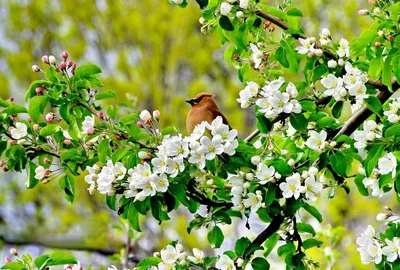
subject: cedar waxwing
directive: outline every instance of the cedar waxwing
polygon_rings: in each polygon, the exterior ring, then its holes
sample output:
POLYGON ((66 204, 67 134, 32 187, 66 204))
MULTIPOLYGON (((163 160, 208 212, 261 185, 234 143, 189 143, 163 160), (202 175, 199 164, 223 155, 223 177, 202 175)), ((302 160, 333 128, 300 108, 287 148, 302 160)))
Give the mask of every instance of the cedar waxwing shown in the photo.
POLYGON ((211 124, 211 123, 217 116, 221 116, 223 120, 223 123, 229 126, 229 124, 225 116, 220 112, 218 107, 214 100, 213 101, 214 94, 206 93, 198 93, 195 97, 191 99, 185 101, 192 106, 187 116, 186 123, 187 130, 190 135, 192 133, 196 125, 200 124, 202 121, 206 121, 211 124))

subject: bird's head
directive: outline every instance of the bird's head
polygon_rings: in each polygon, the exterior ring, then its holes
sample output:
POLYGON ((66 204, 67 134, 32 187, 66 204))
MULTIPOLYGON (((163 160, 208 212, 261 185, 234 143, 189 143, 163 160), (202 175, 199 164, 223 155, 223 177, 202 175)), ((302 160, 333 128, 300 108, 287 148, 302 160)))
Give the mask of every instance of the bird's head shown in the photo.
POLYGON ((190 104, 192 107, 197 106, 201 106, 209 102, 213 102, 214 104, 213 97, 215 96, 214 94, 206 93, 199 93, 193 98, 189 100, 186 100, 186 102, 190 104))

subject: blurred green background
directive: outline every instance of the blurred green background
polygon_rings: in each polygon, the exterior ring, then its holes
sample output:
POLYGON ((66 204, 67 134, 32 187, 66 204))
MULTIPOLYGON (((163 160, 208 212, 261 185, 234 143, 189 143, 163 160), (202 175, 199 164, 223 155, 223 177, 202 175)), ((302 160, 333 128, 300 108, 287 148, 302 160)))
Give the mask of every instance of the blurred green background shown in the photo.
MULTIPOLYGON (((120 101, 134 106, 136 110, 160 110, 163 126, 176 125, 186 134, 184 125, 189 106, 183 101, 200 92, 211 92, 217 94, 217 101, 233 127, 239 130, 243 137, 252 131, 255 123, 250 109, 242 110, 236 100, 239 91, 243 88, 236 75, 236 70, 222 59, 224 50, 216 33, 205 35, 201 34, 198 20, 202 14, 194 0, 184 9, 169 4, 167 0, 137 0, 125 1, 103 0, 15 0, 0 2, 0 98, 14 97, 17 103, 24 103, 23 97, 31 81, 38 79, 39 74, 31 71, 32 64, 42 65, 40 56, 53 54, 60 59, 60 52, 67 50, 71 59, 79 64, 91 62, 103 68, 102 79, 106 89, 113 89, 118 95, 120 101)), ((100 269, 100 265, 118 264, 112 257, 110 262, 106 255, 119 252, 126 245, 127 233, 113 226, 121 223, 117 215, 108 210, 103 196, 89 195, 83 178, 78 181, 76 199, 73 205, 67 203, 56 182, 41 185, 33 190, 25 190, 24 185, 26 175, 0 172, 0 243, 3 247, 3 256, 6 256, 9 248, 16 245, 24 251, 37 255, 51 248, 82 250, 76 253, 83 266, 93 264, 95 269, 100 269)), ((335 198, 328 200, 325 193, 318 203, 325 215, 321 228, 325 233, 325 244, 322 249, 311 250, 310 257, 322 262, 322 269, 329 268, 329 248, 334 249, 341 254, 331 269, 371 269, 372 265, 362 266, 356 248, 355 238, 370 224, 378 226, 374 216, 383 210, 382 206, 395 199, 392 193, 380 199, 361 197, 354 186, 349 196, 339 189, 335 198)), ((303 24, 306 34, 316 36, 322 28, 329 27, 335 40, 344 37, 350 40, 367 28, 370 22, 368 18, 356 15, 359 9, 368 7, 368 0, 348 1, 307 0, 294 1, 293 5, 304 12, 303 24)), ((174 218, 160 227, 152 218, 143 221, 143 235, 136 235, 132 242, 136 260, 152 254, 173 239, 181 239, 188 248, 196 247, 210 251, 204 230, 187 236, 188 214, 182 210, 174 214, 174 218)), ((239 223, 225 228, 227 243, 224 247, 229 247, 231 235, 242 232, 245 226, 239 223)), ((263 3, 273 5, 280 1, 264 0, 263 3)), ((285 269, 276 260, 275 269, 285 269)))

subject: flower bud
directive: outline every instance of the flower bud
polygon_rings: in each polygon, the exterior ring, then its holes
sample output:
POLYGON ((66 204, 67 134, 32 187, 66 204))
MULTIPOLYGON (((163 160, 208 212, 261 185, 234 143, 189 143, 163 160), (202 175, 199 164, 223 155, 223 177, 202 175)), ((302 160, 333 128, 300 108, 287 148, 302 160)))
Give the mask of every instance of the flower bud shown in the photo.
POLYGON ((34 131, 38 131, 40 128, 41 127, 37 124, 34 124, 33 127, 34 131))
POLYGON ((103 112, 97 112, 97 114, 96 114, 98 118, 102 119, 103 117, 103 112))
POLYGON ((315 49, 314 52, 315 55, 320 57, 323 56, 323 51, 320 49, 315 49))
POLYGON ((345 62, 344 60, 340 58, 338 61, 338 65, 340 66, 344 66, 345 62))
POLYGON ((392 42, 394 41, 394 38, 391 34, 389 37, 388 35, 388 40, 392 42))
POLYGON ((376 217, 377 221, 380 221, 381 222, 386 220, 388 216, 387 214, 383 213, 378 213, 376 217))
POLYGON ((329 60, 327 63, 328 67, 331 68, 336 68, 338 64, 335 60, 329 60))
POLYGON ((375 42, 374 46, 375 44, 375 47, 379 47, 377 48, 381 47, 382 44, 379 42, 375 42))
POLYGON ((4 258, 6 259, 4 259, 6 263, 10 263, 12 261, 11 258, 7 257, 4 258))
POLYGON ((49 169, 45 169, 44 171, 45 175, 49 175, 51 172, 51 170, 49 169))
POLYGON ((373 5, 374 6, 375 6, 377 2, 375 1, 377 0, 368 0, 369 4, 373 5))
POLYGON ((72 143, 70 139, 64 139, 64 144, 69 145, 73 144, 72 143))
POLYGON ((378 16, 382 15, 382 10, 381 12, 380 8, 376 7, 375 9, 374 7, 373 14, 378 16))
POLYGON ((205 23, 205 19, 202 17, 199 18, 199 23, 203 25, 205 23))
POLYGON ((244 18, 244 13, 241 11, 237 11, 236 13, 236 17, 240 19, 244 18))
POLYGON ((263 23, 263 27, 266 28, 268 28, 271 24, 271 22, 270 21, 266 21, 263 23))
POLYGON ((9 142, 11 146, 12 145, 15 145, 16 143, 16 141, 12 139, 11 138, 9 142))
POLYGON ((35 65, 32 66, 32 71, 35 72, 40 72, 41 70, 39 66, 35 65))
POLYGON ((66 60, 68 57, 68 53, 65 51, 61 53, 61 57, 66 60))
POLYGON ((260 156, 253 156, 251 159, 251 163, 254 165, 258 165, 259 164, 261 160, 260 156))
POLYGON ((233 59, 237 61, 238 59, 239 61, 240 56, 238 54, 234 54, 233 57, 233 59))
POLYGON ((180 243, 176 244, 175 249, 176 247, 176 249, 179 253, 183 252, 184 248, 183 248, 182 244, 178 244, 180 243))
POLYGON ((310 58, 314 56, 314 53, 310 51, 307 53, 308 58, 309 57, 310 58))
POLYGON ((89 136, 94 134, 95 130, 95 128, 91 127, 92 128, 88 128, 87 131, 87 135, 89 135, 89 136))
POLYGON ((4 173, 5 172, 9 171, 8 170, 8 169, 5 165, 3 168, 4 173))
POLYGON ((50 55, 49 58, 49 63, 53 65, 57 64, 56 63, 56 58, 52 55, 50 55))
POLYGON ((346 89, 342 88, 341 90, 340 88, 339 94, 343 97, 347 95, 347 93, 346 89))
POLYGON ((311 45, 312 44, 316 43, 316 38, 314 37, 310 37, 309 42, 310 40, 311 45))
POLYGON ((257 195, 262 195, 262 192, 259 190, 258 190, 254 193, 257 195))
POLYGON ((246 182, 243 184, 243 188, 247 189, 248 188, 250 187, 250 183, 248 182, 246 182))
POLYGON ((15 99, 12 97, 9 98, 10 102, 14 102, 15 99))
POLYGON ((68 60, 66 63, 68 67, 71 67, 73 64, 72 60, 68 60))
POLYGON ((293 166, 295 163, 296 162, 292 159, 289 159, 288 164, 289 166, 293 166))
POLYGON ((135 124, 140 128, 143 126, 143 123, 139 121, 135 124))
POLYGON ((237 265, 238 267, 242 267, 243 263, 243 259, 239 258, 237 260, 237 265))
POLYGON ((153 116, 155 119, 159 119, 160 117, 160 111, 159 110, 155 110, 154 112, 153 110, 153 116))
POLYGON ((9 251, 11 255, 18 256, 18 252, 16 248, 11 248, 9 251))
POLYGON ((337 144, 337 142, 335 141, 331 141, 329 145, 332 147, 335 147, 337 144))
POLYGON ((52 122, 54 119, 54 114, 53 113, 50 113, 46 114, 45 118, 47 122, 52 122))
POLYGON ((38 151, 42 150, 41 149, 41 147, 42 146, 39 145, 35 146, 35 150, 38 151))
POLYGON ((67 62, 62 61, 64 62, 60 62, 59 67, 61 70, 66 69, 67 64, 65 63, 67 62))
MULTIPOLYGON (((140 151, 138 154, 138 157, 142 159, 146 159, 149 158, 149 153, 148 153, 144 151, 140 151)), ((151 155, 150 156, 151 158, 151 155)))
POLYGON ((378 30, 378 36, 383 37, 384 35, 384 34, 383 30, 378 30))
POLYGON ((308 172, 310 175, 314 175, 314 177, 317 173, 318 175, 318 169, 315 167, 310 167, 308 172))
POLYGON ((186 263, 186 260, 182 260, 178 263, 182 266, 186 265, 187 261, 186 263))
POLYGON ((275 27, 273 26, 272 25, 269 29, 270 34, 271 33, 275 31, 275 27))
POLYGON ((322 35, 326 37, 329 37, 331 34, 329 30, 330 29, 324 28, 323 28, 321 32, 322 35))
POLYGON ((208 185, 213 185, 214 183, 213 179, 208 179, 206 183, 208 185))
POLYGON ((4 165, 4 161, 1 160, 0 162, 0 166, 3 166, 4 165))
POLYGON ((47 157, 46 156, 43 160, 43 162, 47 164, 50 163, 50 159, 47 157))
POLYGON ((246 177, 246 179, 250 181, 254 179, 254 175, 251 173, 247 173, 245 177, 246 177))
POLYGON ((151 114, 148 112, 150 111, 144 110, 140 113, 140 116, 139 114, 140 119, 144 121, 151 120, 151 114))
POLYGON ((45 56, 42 56, 42 62, 46 64, 49 64, 49 59, 47 55, 43 55, 45 56))
POLYGON ((160 252, 154 252, 153 255, 153 257, 160 257, 160 252))
POLYGON ((368 15, 369 13, 369 11, 364 9, 358 11, 358 15, 368 15))

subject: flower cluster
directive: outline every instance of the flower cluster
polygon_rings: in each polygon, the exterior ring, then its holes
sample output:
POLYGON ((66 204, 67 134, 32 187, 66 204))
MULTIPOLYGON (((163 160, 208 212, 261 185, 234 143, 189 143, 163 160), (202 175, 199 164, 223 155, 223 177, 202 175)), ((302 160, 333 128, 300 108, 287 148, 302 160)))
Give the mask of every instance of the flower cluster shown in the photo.
POLYGON ((399 112, 400 106, 400 99, 399 97, 395 98, 391 97, 388 105, 389 109, 384 111, 384 115, 387 116, 389 122, 394 123, 398 123, 400 119, 400 110, 399 112))
MULTIPOLYGON (((397 164, 397 160, 393 153, 388 153, 381 157, 378 161, 378 167, 373 169, 372 173, 369 177, 365 177, 362 181, 365 187, 370 189, 372 191, 371 194, 373 196, 379 197, 383 195, 383 191, 379 186, 379 175, 385 175, 391 173, 393 178, 395 177, 396 173, 397 164)), ((360 169, 360 170, 362 174, 366 174, 363 168, 360 169)))
POLYGON ((248 189, 250 186, 250 182, 245 182, 242 173, 237 175, 229 175, 228 179, 232 186, 230 193, 232 196, 233 209, 241 211, 245 208, 250 208, 253 212, 257 211, 260 207, 264 206, 261 191, 257 190, 255 193, 251 192, 248 193, 248 189))
POLYGON ((204 252, 196 248, 193 249, 193 256, 187 254, 184 250, 182 244, 176 244, 175 246, 168 244, 165 248, 160 251, 162 252, 157 252, 153 255, 156 257, 160 257, 162 261, 156 266, 150 267, 149 269, 157 270, 161 270, 174 269, 177 265, 184 266, 195 264, 202 264, 204 261, 204 252))
POLYGON ((368 227, 361 235, 356 241, 359 247, 357 249, 360 253, 362 264, 368 264, 372 262, 378 264, 383 260, 383 256, 386 256, 386 260, 389 262, 393 262, 399 258, 400 258, 400 240, 398 237, 394 237, 391 239, 385 238, 383 241, 376 237, 375 229, 369 224, 368 227))
POLYGON ((345 100, 349 95, 353 97, 358 105, 362 104, 362 100, 368 98, 367 89, 365 84, 368 80, 366 73, 362 72, 360 69, 353 67, 351 63, 345 62, 345 68, 346 74, 342 77, 337 77, 333 74, 329 74, 321 79, 321 84, 327 89, 322 93, 326 96, 332 96, 337 101, 345 100))
POLYGON ((372 120, 368 120, 364 122, 363 126, 363 130, 356 130, 353 135, 356 142, 354 144, 355 148, 360 149, 364 149, 367 145, 367 143, 372 141, 376 139, 377 138, 381 138, 382 136, 382 132, 383 126, 382 124, 378 124, 374 121, 372 120))
POLYGON ((286 182, 279 183, 279 188, 283 191, 282 195, 286 198, 294 197, 296 199, 298 199, 302 193, 307 200, 315 201, 317 196, 318 198, 322 190, 322 183, 318 181, 316 177, 318 173, 318 169, 315 167, 310 167, 309 171, 303 171, 301 175, 299 173, 295 173, 291 176, 286 178, 286 182))
POLYGON ((18 123, 15 123, 15 127, 10 127, 9 129, 12 138, 18 140, 28 135, 27 131, 27 127, 24 123, 20 122, 16 122, 18 123))
POLYGON ((249 0, 238 0, 240 1, 232 0, 227 0, 226 2, 222 2, 220 8, 220 12, 221 14, 226 16, 227 15, 231 12, 234 7, 234 4, 237 2, 239 2, 239 7, 244 10, 248 8, 249 4, 249 0))
POLYGON ((88 190, 91 194, 96 187, 98 191, 102 194, 114 195, 115 191, 114 188, 114 184, 119 180, 123 180, 127 172, 127 168, 120 162, 116 162, 115 164, 110 160, 108 160, 106 165, 101 168, 97 165, 89 166, 88 165, 86 169, 88 170, 89 174, 85 176, 85 180, 90 186, 88 190))
POLYGON ((268 118, 276 118, 279 114, 284 113, 290 114, 291 113, 301 113, 301 106, 295 98, 299 95, 296 87, 293 83, 289 83, 286 87, 284 91, 279 90, 285 82, 282 76, 278 79, 273 81, 268 82, 265 86, 259 89, 259 85, 253 82, 249 82, 247 86, 239 94, 240 98, 236 100, 240 103, 242 108, 248 107, 254 103, 259 107, 259 112, 264 114, 268 118))

